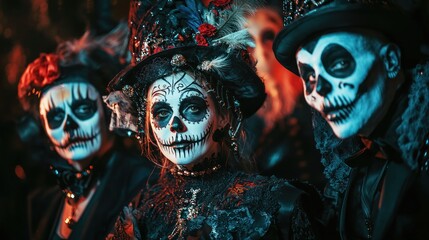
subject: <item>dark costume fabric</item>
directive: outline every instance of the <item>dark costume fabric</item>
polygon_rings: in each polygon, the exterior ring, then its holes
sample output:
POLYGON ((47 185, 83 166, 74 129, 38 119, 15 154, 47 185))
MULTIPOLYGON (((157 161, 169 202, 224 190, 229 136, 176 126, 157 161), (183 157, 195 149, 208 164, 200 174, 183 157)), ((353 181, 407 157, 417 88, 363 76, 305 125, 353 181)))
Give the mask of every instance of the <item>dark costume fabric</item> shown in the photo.
POLYGON ((169 174, 147 191, 142 192, 141 198, 136 201, 136 205, 128 210, 116 223, 113 239, 171 239, 316 239, 316 234, 311 225, 312 221, 303 210, 306 201, 311 202, 313 208, 320 205, 320 199, 316 198, 310 200, 310 195, 286 181, 275 178, 247 174, 240 172, 232 172, 224 169, 212 174, 200 177, 193 177, 177 176, 169 174))
POLYGON ((420 65, 409 74, 408 81, 397 93, 396 102, 393 103, 389 113, 371 136, 363 141, 366 147, 357 154, 347 159, 346 163, 353 168, 348 185, 342 201, 340 216, 340 232, 342 239, 429 239, 429 231, 427 221, 427 217, 429 213, 429 128, 429 87, 429 65, 420 65))
MULTIPOLYGON (((150 175, 153 171, 153 167, 148 165, 146 160, 118 151, 112 151, 108 154, 99 160, 105 161, 105 165, 97 176, 97 187, 95 192, 78 221, 73 226, 69 239, 104 239, 105 237, 113 227, 116 219, 122 209, 138 192, 142 185, 146 184, 150 175)), ((63 206, 65 202, 65 195, 58 185, 50 189, 45 189, 37 190, 28 198, 29 216, 29 229, 30 239, 60 239, 56 232, 63 206)), ((97 169, 94 166, 94 173, 97 169)))

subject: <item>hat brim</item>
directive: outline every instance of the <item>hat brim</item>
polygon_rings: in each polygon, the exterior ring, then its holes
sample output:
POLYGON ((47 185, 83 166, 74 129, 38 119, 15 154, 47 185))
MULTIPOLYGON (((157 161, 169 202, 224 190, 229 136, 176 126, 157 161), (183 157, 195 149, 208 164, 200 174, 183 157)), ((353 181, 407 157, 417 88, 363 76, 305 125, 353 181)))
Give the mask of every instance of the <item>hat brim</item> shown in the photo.
POLYGON ((381 33, 394 43, 398 45, 402 51, 403 61, 406 67, 417 63, 420 56, 419 51, 419 47, 422 41, 422 36, 416 23, 407 15, 400 11, 379 7, 373 7, 361 4, 336 4, 338 5, 322 7, 311 12, 285 27, 277 36, 273 45, 273 49, 276 57, 283 66, 294 73, 299 75, 296 62, 296 53, 301 45, 324 33, 339 30, 359 28, 371 29, 381 33))
MULTIPOLYGON (((248 117, 255 113, 262 105, 266 98, 265 87, 262 81, 256 73, 249 65, 240 70, 245 72, 247 77, 240 78, 239 81, 229 82, 223 80, 225 79, 220 79, 225 87, 231 90, 236 98, 240 103, 240 108, 244 117, 248 117)), ((164 58, 170 58, 176 54, 181 54, 186 58, 191 55, 196 55, 201 62, 205 60, 212 60, 205 57, 216 51, 215 47, 195 46, 185 46, 166 50, 149 56, 137 64, 133 66, 130 65, 117 75, 111 82, 108 87, 110 91, 115 90, 121 90, 126 85, 134 86, 138 82, 138 78, 136 77, 143 68, 149 64, 153 63, 155 59, 164 58)))

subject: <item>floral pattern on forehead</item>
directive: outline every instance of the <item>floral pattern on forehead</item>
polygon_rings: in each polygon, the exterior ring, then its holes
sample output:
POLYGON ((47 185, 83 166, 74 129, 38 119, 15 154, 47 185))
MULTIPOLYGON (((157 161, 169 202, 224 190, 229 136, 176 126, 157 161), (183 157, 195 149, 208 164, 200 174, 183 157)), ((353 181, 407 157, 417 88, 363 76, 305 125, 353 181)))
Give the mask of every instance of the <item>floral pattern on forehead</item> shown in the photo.
POLYGON ((203 93, 202 90, 208 90, 204 89, 202 84, 198 83, 198 81, 188 73, 184 72, 175 74, 169 81, 165 77, 161 78, 159 84, 153 84, 152 91, 152 97, 158 96, 158 95, 165 98, 165 95, 172 95, 176 92, 180 93, 180 99, 190 96, 194 96, 198 95, 205 98, 207 94, 203 93))
MULTIPOLYGON (((226 1, 211 1, 206 8, 199 0, 188 0, 184 1, 131 1, 130 22, 131 36, 129 45, 132 56, 132 64, 115 77, 109 84, 110 95, 105 100, 114 111, 112 117, 117 124, 113 129, 125 129, 131 132, 139 141, 145 154, 157 164, 166 168, 164 160, 159 158, 158 143, 153 131, 173 124, 192 126, 203 123, 215 115, 221 113, 230 116, 230 122, 226 124, 222 130, 222 139, 229 139, 225 145, 237 152, 237 137, 240 133, 242 117, 250 117, 261 105, 265 98, 264 86, 257 74, 248 54, 247 47, 254 45, 253 40, 246 27, 246 15, 253 14, 259 1, 230 0, 226 1), (163 105, 151 102, 149 88, 153 88, 157 94, 163 94, 167 99, 167 94, 181 90, 187 93, 182 96, 177 95, 177 102, 173 104, 159 95, 157 101, 167 103, 163 105), (175 75, 179 78, 186 72, 185 77, 195 80, 191 84, 182 81, 172 82, 170 76, 175 75), (204 109, 194 116, 187 113, 189 109, 204 109), (212 105, 214 114, 207 114, 208 110, 212 105), (154 113, 161 117, 149 119, 154 113), (186 91, 189 89, 198 89, 198 91, 186 91), (192 108, 185 108, 186 103, 192 108), (121 105, 132 106, 122 108, 121 105), (203 99, 199 95, 204 95, 203 99)), ((218 127, 213 124, 211 132, 216 132, 218 127)), ((198 139, 206 135, 197 135, 198 139)))
POLYGON ((216 147, 212 138, 212 134, 217 127, 217 119, 214 101, 209 97, 207 92, 197 80, 185 72, 180 72, 169 76, 161 78, 154 82, 149 89, 147 98, 149 109, 149 116, 153 133, 161 153, 168 159, 175 164, 186 165, 192 164, 216 152, 216 147))

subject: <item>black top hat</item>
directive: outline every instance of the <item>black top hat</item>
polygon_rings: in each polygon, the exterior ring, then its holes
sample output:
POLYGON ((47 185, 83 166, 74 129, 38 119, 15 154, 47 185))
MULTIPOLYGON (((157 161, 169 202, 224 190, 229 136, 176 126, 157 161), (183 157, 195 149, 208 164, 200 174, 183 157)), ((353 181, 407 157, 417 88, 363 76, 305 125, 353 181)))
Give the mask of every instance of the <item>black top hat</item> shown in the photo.
POLYGON ((301 45, 315 37, 324 33, 334 31, 339 29, 362 28, 371 29, 381 33, 401 48, 403 57, 403 62, 405 66, 412 66, 417 63, 420 57, 420 46, 423 36, 416 22, 410 15, 403 11, 390 0, 285 0, 283 4, 285 27, 277 36, 273 45, 273 49, 276 56, 280 63, 295 74, 299 74, 297 67, 295 58, 296 52, 301 45))
POLYGON ((233 0, 212 0, 206 8, 199 0, 174 1, 170 0, 154 1, 135 1, 131 2, 129 23, 131 35, 129 45, 132 56, 132 64, 116 76, 109 84, 109 90, 114 91, 120 91, 130 98, 132 105, 137 109, 141 98, 151 83, 160 78, 171 74, 175 71, 180 71, 192 69, 221 83, 234 97, 238 101, 244 117, 250 116, 261 106, 266 96, 264 86, 261 80, 257 75, 248 55, 247 47, 253 45, 253 40, 247 29, 244 28, 247 14, 252 14, 255 9, 255 1, 233 0))

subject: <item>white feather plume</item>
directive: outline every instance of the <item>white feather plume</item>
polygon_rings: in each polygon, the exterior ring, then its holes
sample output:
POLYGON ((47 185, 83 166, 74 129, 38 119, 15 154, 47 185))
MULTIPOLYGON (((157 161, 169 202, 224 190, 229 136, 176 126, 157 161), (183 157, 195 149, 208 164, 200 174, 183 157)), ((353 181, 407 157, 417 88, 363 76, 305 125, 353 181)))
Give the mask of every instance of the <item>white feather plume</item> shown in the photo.
POLYGON ((214 12, 207 10, 209 9, 204 8, 204 14, 203 16, 205 17, 205 21, 210 24, 214 26, 217 24, 216 21, 216 16, 214 12))
MULTIPOLYGON (((259 5, 259 1, 255 0, 247 1, 241 0, 237 0, 231 5, 231 9, 228 11, 221 11, 219 16, 218 21, 215 25, 218 31, 218 38, 222 38, 234 33, 245 28, 247 21, 247 17, 251 15, 255 12, 259 5)), ((205 20, 211 20, 210 18, 210 14, 208 14, 208 19, 205 20)))
POLYGON ((94 64, 90 58, 89 53, 94 49, 101 49, 109 55, 116 58, 121 56, 126 53, 127 45, 127 40, 129 31, 126 22, 120 22, 117 26, 108 33, 104 35, 98 36, 92 36, 91 31, 86 31, 82 37, 78 39, 64 42, 60 44, 57 48, 57 52, 61 59, 61 63, 64 65, 79 64, 89 65, 94 64))
POLYGON ((229 45, 230 47, 235 48, 239 48, 246 49, 244 48, 249 47, 253 48, 256 47, 254 40, 252 36, 249 32, 249 29, 246 28, 236 32, 227 35, 218 39, 214 40, 214 43, 225 43, 229 45))
POLYGON ((228 67, 228 56, 226 55, 221 55, 223 56, 219 56, 211 60, 207 60, 202 62, 200 66, 198 66, 198 68, 204 71, 214 71, 218 73, 220 73, 219 69, 220 70, 226 67, 228 67))

